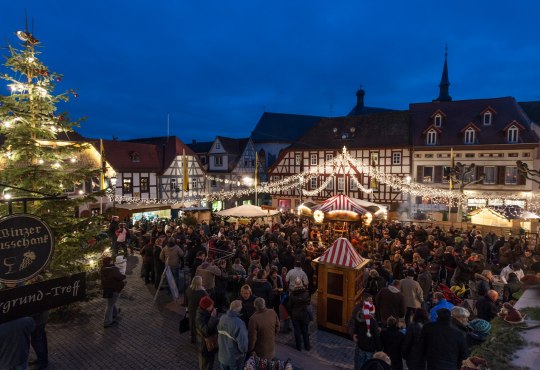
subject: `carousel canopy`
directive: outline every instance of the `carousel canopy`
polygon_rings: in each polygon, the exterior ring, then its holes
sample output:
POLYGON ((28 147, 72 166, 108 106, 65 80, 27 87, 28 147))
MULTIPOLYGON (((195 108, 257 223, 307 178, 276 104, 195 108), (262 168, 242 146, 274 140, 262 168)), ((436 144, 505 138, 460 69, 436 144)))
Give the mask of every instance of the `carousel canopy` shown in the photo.
POLYGON ((272 216, 280 212, 276 210, 263 210, 261 207, 247 204, 236 207, 224 210, 217 212, 217 215, 221 216, 230 217, 248 218, 263 217, 272 216))
POLYGON ((327 213, 334 211, 346 211, 355 212, 359 214, 364 214, 368 213, 368 210, 356 203, 353 199, 342 194, 339 194, 328 199, 323 203, 313 208, 321 211, 327 213))
POLYGON ((355 268, 364 263, 365 259, 360 256, 356 251, 350 242, 345 238, 338 238, 333 244, 330 248, 328 248, 322 256, 318 258, 318 263, 326 263, 351 268, 355 268))

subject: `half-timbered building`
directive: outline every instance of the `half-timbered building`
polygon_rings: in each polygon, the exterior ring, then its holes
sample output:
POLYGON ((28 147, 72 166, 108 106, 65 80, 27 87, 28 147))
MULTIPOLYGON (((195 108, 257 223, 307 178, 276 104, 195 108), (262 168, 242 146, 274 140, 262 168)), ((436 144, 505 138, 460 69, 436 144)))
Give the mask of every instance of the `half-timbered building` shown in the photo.
MULTIPOLYGON (((449 189, 449 175, 452 164, 452 154, 454 165, 460 163, 466 166, 476 165, 473 171, 465 178, 463 190, 468 196, 468 207, 473 208, 490 205, 499 206, 503 203, 525 205, 528 193, 533 190, 533 183, 519 172, 516 162, 521 160, 530 168, 538 168, 539 146, 538 125, 526 114, 526 110, 533 111, 539 105, 532 102, 520 104, 512 97, 507 97, 453 101, 449 94, 448 66, 445 59, 441 81, 439 96, 432 102, 410 104, 413 150, 413 180, 431 187, 449 189), (502 194, 498 199, 487 199, 484 195, 488 193, 502 194), (523 194, 522 199, 516 198, 514 194, 523 194)), ((430 203, 429 197, 417 197, 414 208, 420 211, 437 210, 430 203)), ((448 207, 442 204, 438 216, 434 213, 435 218, 440 217, 448 207)), ((454 191, 459 191, 459 184, 454 184, 454 191)))
POLYGON ((409 112, 396 111, 375 114, 322 119, 309 131, 288 148, 284 150, 269 171, 270 182, 276 182, 301 173, 317 172, 317 176, 311 176, 295 188, 273 194, 273 205, 284 210, 290 209, 309 199, 319 201, 341 193, 355 198, 367 200, 387 205, 394 209, 405 199, 401 192, 373 179, 364 166, 373 167, 380 171, 402 177, 409 176, 411 169, 409 134, 409 112), (344 147, 352 159, 363 166, 356 166, 350 163, 341 166, 336 160, 342 152, 344 147), (303 195, 303 190, 309 192, 310 196, 303 195))

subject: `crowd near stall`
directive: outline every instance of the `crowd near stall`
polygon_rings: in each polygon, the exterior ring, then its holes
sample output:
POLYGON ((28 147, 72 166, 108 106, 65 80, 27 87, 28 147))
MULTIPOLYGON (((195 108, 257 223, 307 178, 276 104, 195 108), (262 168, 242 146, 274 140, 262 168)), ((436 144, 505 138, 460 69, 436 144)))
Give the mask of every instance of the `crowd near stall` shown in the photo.
MULTIPOLYGON (((353 199, 340 195, 319 204, 302 204, 296 213, 282 213, 253 206, 243 206, 218 212, 208 221, 186 226, 181 219, 123 220, 113 217, 110 224, 111 258, 104 260, 103 275, 105 288, 112 276, 106 272, 118 255, 134 253, 128 246, 134 245, 143 258, 142 279, 174 297, 183 297, 187 312, 180 325, 197 348, 201 369, 212 369, 216 360, 226 369, 293 368, 291 363, 275 357, 275 341, 280 332, 293 331, 297 351, 311 351, 309 325, 316 325, 318 330, 327 330, 349 336, 355 343, 354 369, 452 369, 489 367, 489 360, 469 356, 472 350, 490 337, 491 320, 500 315, 510 324, 523 323, 523 315, 512 307, 526 287, 540 281, 540 259, 530 241, 522 235, 499 235, 492 231, 484 233, 475 226, 465 229, 408 223, 385 219, 384 208, 373 204, 361 205, 353 199)), ((104 323, 106 328, 116 325, 114 295, 107 298, 108 305, 104 323)))

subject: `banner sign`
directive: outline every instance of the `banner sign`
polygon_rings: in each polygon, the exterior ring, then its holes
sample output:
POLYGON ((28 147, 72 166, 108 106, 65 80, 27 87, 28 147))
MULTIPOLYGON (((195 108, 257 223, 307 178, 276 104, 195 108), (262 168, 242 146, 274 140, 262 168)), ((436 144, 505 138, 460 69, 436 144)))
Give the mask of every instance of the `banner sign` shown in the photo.
POLYGON ((43 221, 37 217, 31 215, 21 214, 16 215, 10 215, 0 219, 0 281, 6 283, 19 283, 30 279, 37 275, 41 270, 47 266, 52 256, 54 249, 54 236, 48 225, 43 221))
POLYGON ((75 302, 84 299, 86 295, 86 272, 73 275, 44 281, 16 288, 0 290, 0 323, 12 320, 21 317, 28 316, 49 309, 75 302))

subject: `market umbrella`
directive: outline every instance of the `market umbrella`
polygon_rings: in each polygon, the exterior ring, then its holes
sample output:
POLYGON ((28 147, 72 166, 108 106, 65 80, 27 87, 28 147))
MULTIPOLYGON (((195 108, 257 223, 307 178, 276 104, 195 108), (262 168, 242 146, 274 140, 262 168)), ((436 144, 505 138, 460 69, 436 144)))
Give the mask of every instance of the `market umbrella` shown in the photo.
POLYGON ((248 218, 265 217, 272 216, 280 212, 276 210, 263 210, 261 207, 247 204, 232 208, 227 209, 217 212, 217 215, 222 216, 229 217, 248 218))

